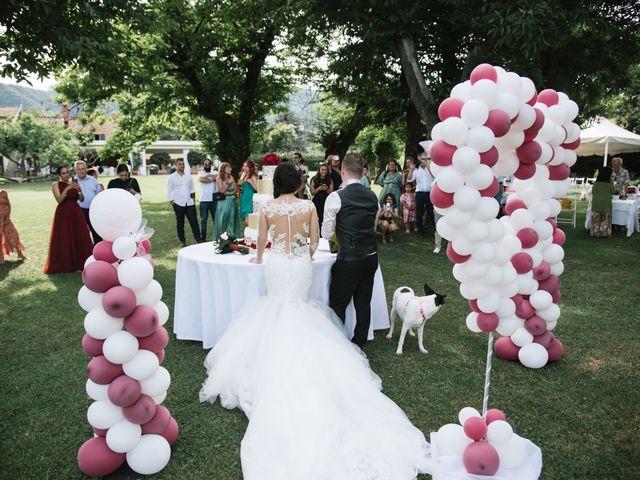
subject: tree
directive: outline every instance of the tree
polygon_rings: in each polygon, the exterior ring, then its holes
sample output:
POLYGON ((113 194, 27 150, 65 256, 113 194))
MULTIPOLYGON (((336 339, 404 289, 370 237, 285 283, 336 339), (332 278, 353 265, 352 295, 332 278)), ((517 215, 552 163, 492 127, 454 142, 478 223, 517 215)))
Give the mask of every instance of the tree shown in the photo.
POLYGON ((291 151, 295 149, 295 142, 298 135, 295 126, 292 124, 284 122, 277 122, 267 131, 265 141, 264 150, 272 152, 279 151, 281 152, 286 151, 291 151))
POLYGON ((54 168, 60 165, 67 165, 79 158, 81 150, 77 137, 71 131, 60 126, 39 121, 29 114, 24 112, 16 122, 6 121, 0 123, 0 153, 9 159, 20 171, 24 172, 26 161, 34 173, 46 166, 54 168))

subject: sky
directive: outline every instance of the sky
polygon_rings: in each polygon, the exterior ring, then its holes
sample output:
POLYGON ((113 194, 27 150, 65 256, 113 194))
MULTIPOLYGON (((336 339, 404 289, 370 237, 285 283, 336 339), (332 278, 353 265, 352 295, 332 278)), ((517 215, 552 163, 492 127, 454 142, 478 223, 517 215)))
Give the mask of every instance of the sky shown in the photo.
POLYGON ((17 82, 12 78, 8 77, 0 77, 0 83, 9 84, 17 84, 21 86, 29 87, 34 88, 41 90, 51 90, 53 86, 58 82, 53 78, 47 78, 39 79, 35 76, 31 75, 28 79, 31 81, 31 85, 25 81, 17 82))

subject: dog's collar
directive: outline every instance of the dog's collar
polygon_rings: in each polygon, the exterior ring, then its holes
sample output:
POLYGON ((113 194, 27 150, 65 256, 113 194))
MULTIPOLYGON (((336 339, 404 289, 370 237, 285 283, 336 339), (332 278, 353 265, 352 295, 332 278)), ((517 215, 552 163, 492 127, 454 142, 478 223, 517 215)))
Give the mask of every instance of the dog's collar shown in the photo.
MULTIPOLYGON (((417 302, 419 307, 419 312, 425 322, 427 321, 427 318, 420 303, 421 302, 417 302)), ((405 305, 405 311, 411 301, 414 300, 416 300, 420 297, 416 297, 414 296, 408 299, 405 305)))

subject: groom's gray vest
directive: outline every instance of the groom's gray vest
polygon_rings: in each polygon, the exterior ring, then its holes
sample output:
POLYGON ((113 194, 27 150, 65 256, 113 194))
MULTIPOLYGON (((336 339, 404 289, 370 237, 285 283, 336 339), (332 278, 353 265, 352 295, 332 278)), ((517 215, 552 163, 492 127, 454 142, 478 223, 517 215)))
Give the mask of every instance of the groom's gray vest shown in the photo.
POLYGON ((375 219, 378 208, 377 198, 373 192, 359 183, 354 183, 337 191, 341 201, 341 207, 336 216, 336 232, 338 247, 338 259, 345 260, 356 260, 364 258, 377 252, 377 246, 375 232, 375 219))

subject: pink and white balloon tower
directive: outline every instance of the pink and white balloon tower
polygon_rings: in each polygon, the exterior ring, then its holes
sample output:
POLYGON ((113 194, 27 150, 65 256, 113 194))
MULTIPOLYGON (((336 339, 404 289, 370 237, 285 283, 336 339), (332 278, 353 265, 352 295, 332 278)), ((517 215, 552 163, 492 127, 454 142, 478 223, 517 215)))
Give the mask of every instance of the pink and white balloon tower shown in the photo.
POLYGON ((84 284, 78 294, 78 302, 87 313, 84 320, 85 335, 82 340, 83 351, 93 357, 87 367, 86 392, 93 401, 86 413, 95 436, 82 445, 78 453, 78 464, 81 471, 88 476, 103 476, 113 472, 126 462, 133 471, 144 475, 157 473, 168 464, 171 453, 171 446, 178 438, 178 424, 163 405, 171 380, 169 373, 162 365, 169 336, 163 325, 169 318, 169 310, 161 300, 162 288, 154 278, 154 269, 150 255, 151 245, 146 234, 139 232, 143 214, 138 201, 125 190, 113 189, 100 193, 93 201, 90 210, 91 222, 103 241, 95 245, 92 256, 86 262, 82 277, 84 284))
POLYGON ((472 310, 465 323, 474 332, 497 332, 504 337, 496 341, 496 354, 506 359, 518 360, 528 368, 539 368, 562 357, 564 348, 552 333, 559 319, 560 275, 563 271, 563 244, 566 237, 554 219, 562 209, 559 199, 565 195, 569 187, 570 168, 577 160, 575 149, 579 144, 580 127, 572 121, 578 113, 578 106, 563 93, 547 90, 537 93, 532 80, 484 63, 474 69, 469 80, 454 86, 450 97, 443 101, 437 111, 441 121, 432 129, 431 167, 436 183, 431 193, 433 204, 442 218, 436 223, 439 234, 449 241, 447 255, 454 264, 453 275, 460 283, 460 294, 469 301, 472 310), (500 184, 495 176, 516 177, 506 207, 507 215, 497 219, 499 204, 495 198, 500 184))

